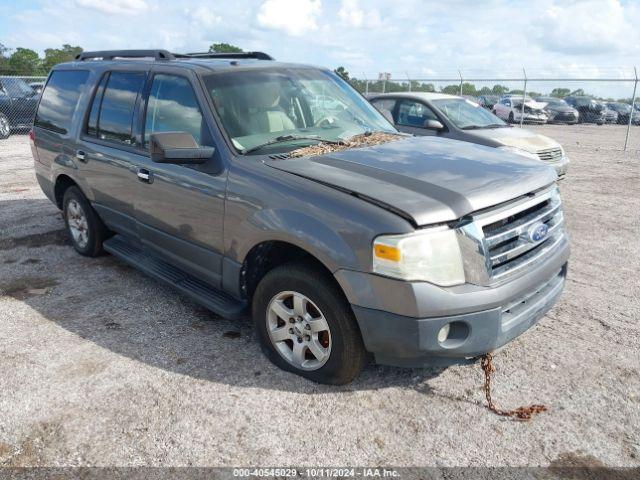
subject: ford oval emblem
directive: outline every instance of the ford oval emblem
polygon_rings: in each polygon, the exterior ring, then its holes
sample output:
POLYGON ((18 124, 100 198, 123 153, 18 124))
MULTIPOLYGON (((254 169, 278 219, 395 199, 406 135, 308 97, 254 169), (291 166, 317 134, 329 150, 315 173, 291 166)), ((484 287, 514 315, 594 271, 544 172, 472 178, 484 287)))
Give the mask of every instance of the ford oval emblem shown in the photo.
POLYGON ((539 242, 545 239, 548 233, 549 227, 544 223, 539 222, 533 225, 527 230, 526 235, 527 239, 531 242, 539 242))

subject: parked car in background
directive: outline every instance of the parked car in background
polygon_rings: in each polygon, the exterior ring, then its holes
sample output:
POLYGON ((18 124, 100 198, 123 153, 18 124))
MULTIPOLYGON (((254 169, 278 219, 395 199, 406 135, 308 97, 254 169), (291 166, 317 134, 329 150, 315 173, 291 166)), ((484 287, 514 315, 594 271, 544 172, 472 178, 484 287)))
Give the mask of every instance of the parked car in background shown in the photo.
POLYGON ((15 77, 0 77, 0 139, 4 139, 10 136, 12 131, 21 130, 27 131, 32 125, 38 101, 38 97, 31 87, 21 78, 15 77))
POLYGON ((615 111, 618 115, 617 119, 617 123, 622 124, 628 124, 631 116, 631 122, 634 124, 640 124, 640 113, 633 110, 631 105, 621 102, 607 102, 608 109, 615 111))
POLYGON ((483 107, 488 110, 492 111, 495 104, 499 101, 500 97, 497 95, 480 95, 482 96, 478 96, 476 101, 483 107))
POLYGON ((602 108, 599 105, 597 101, 590 97, 586 96, 566 96, 564 99, 567 104, 579 111, 579 123, 595 123, 602 126, 605 122, 605 115, 602 108))
POLYGON ((535 100, 540 103, 544 103, 547 105, 543 109, 548 118, 547 123, 559 123, 574 124, 578 123, 579 116, 579 112, 574 108, 569 105, 562 99, 554 97, 537 97, 535 100))
POLYGON ((612 124, 618 123, 618 112, 608 107, 607 103, 603 101, 597 101, 598 104, 602 111, 604 118, 605 123, 612 124))
POLYGON ((372 356, 379 364, 415 367, 463 363, 505 345, 537 323, 560 297, 566 278, 569 247, 555 171, 547 165, 504 150, 433 137, 414 137, 400 133, 346 81, 327 69, 277 62, 262 52, 173 54, 165 50, 82 52, 75 61, 53 67, 41 98, 31 138, 36 177, 45 195, 62 211, 70 242, 78 253, 92 258, 105 250, 174 288, 222 316, 239 319, 251 314, 263 352, 278 367, 318 382, 341 385, 354 379, 372 356), (332 100, 347 107, 338 113, 321 108, 332 100), (326 97, 313 115, 309 106, 318 94, 326 97))
POLYGON ((44 87, 44 82, 30 82, 29 85, 37 95, 40 95, 44 87))
POLYGON ((476 103, 457 96, 436 93, 406 92, 402 93, 378 94, 370 99, 371 103, 393 122, 400 131, 420 136, 431 135, 474 143, 502 149, 530 158, 541 160, 553 166, 560 177, 565 176, 569 161, 561 145, 550 138, 527 130, 512 127, 476 103))
POLYGON ((508 95, 501 98, 493 107, 492 113, 502 119, 512 123, 519 123, 523 115, 523 123, 544 124, 547 122, 547 116, 543 110, 544 104, 541 104, 529 97, 524 97, 524 109, 522 108, 523 98, 521 95, 508 95))

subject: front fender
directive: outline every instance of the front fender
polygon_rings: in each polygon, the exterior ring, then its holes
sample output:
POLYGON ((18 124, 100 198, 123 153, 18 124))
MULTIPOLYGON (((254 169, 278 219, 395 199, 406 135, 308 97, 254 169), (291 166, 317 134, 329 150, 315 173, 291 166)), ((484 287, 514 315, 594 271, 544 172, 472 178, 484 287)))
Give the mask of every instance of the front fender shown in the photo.
POLYGON ((298 211, 283 209, 264 209, 256 212, 250 220, 253 227, 258 227, 249 242, 238 245, 237 258, 243 260, 254 246, 266 241, 281 241, 290 243, 306 251, 315 257, 331 271, 334 272, 345 265, 351 266, 351 268, 362 267, 352 245, 348 244, 343 237, 314 217, 298 211))

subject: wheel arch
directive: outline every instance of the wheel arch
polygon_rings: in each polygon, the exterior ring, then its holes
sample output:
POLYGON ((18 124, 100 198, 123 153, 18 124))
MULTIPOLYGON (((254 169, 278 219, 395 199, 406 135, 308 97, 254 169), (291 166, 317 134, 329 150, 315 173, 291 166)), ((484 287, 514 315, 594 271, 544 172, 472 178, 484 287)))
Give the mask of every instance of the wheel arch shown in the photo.
POLYGON ((313 268, 320 270, 332 278, 336 285, 340 287, 331 270, 326 264, 309 250, 289 241, 279 240, 263 240, 251 248, 243 260, 240 272, 239 284, 241 296, 251 299, 261 279, 271 270, 287 263, 299 261, 308 263, 313 268))

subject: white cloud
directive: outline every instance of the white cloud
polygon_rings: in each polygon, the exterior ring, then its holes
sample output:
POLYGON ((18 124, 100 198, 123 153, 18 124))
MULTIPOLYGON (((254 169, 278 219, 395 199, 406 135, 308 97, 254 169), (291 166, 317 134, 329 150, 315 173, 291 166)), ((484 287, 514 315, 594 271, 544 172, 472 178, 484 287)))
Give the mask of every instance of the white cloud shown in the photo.
POLYGON ((592 0, 582 2, 553 4, 541 15, 538 22, 533 22, 534 29, 537 25, 539 41, 546 49, 572 55, 580 55, 599 54, 614 51, 623 48, 637 36, 635 30, 628 21, 623 7, 618 0, 592 0))
POLYGON ((145 0, 75 0, 78 6, 92 9, 109 14, 137 14, 142 13, 148 10, 149 6, 145 0))
POLYGON ((380 12, 377 9, 368 7, 366 11, 362 9, 358 0, 342 0, 341 7, 338 12, 338 16, 343 24, 355 28, 366 27, 370 28, 378 26, 381 24, 380 12))
POLYGON ((186 11, 195 27, 196 28, 200 27, 210 29, 221 23, 222 17, 215 14, 212 8, 201 5, 192 10, 187 9, 186 11))
POLYGON ((321 13, 321 0, 266 0, 260 7, 257 17, 258 24, 265 28, 283 31, 292 36, 302 36, 305 32, 314 31, 318 29, 317 20, 321 13))

